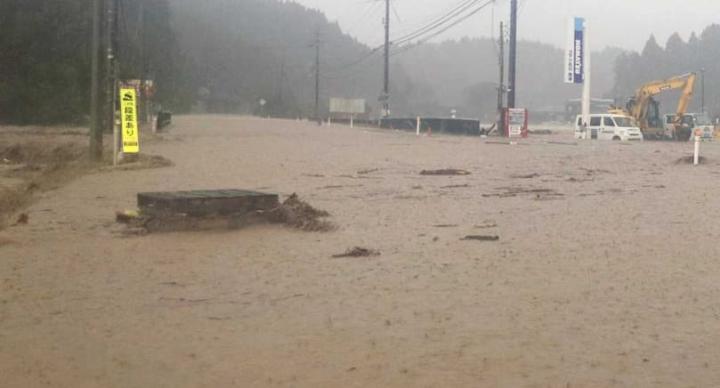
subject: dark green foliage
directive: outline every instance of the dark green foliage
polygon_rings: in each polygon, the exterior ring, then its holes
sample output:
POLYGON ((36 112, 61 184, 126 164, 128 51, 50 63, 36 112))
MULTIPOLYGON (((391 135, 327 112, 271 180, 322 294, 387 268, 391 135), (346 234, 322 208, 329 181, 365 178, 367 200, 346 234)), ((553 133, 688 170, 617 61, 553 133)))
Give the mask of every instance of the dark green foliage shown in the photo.
MULTIPOLYGON (((92 0, 1 0, 0 5, 0 122, 20 124, 31 124, 86 123, 89 111, 91 14, 92 0)), ((137 10, 139 1, 145 2, 145 16, 148 29, 146 44, 147 63, 151 74, 155 75, 158 85, 158 98, 161 103, 179 107, 188 107, 192 98, 185 91, 190 89, 181 81, 184 64, 177 48, 170 25, 167 0, 120 0, 119 36, 122 79, 140 78, 139 45, 137 25, 137 10)))
POLYGON ((188 59, 181 54, 178 41, 171 22, 172 14, 168 0, 120 0, 119 30, 120 34, 119 44, 120 72, 120 79, 153 79, 156 83, 156 101, 165 108, 182 112, 189 110, 195 98, 194 85, 192 81, 192 68, 188 59))
POLYGON ((329 97, 349 97, 366 98, 371 104, 377 101, 381 87, 381 55, 376 55, 358 66, 344 66, 366 55, 370 49, 341 32, 337 24, 329 23, 323 14, 295 3, 275 0, 214 0, 201 2, 194 0, 172 0, 174 26, 183 49, 195 65, 193 78, 198 89, 202 90, 198 110, 203 111, 225 113, 253 113, 292 117, 312 115, 314 105, 315 41, 318 32, 321 40, 321 112, 327 112, 329 97), (268 102, 262 110, 258 103, 262 99, 268 102))
POLYGON ((88 2, 80 0, 47 1, 39 0, 3 0, 0 4, 0 120, 19 124, 38 123, 79 122, 88 109, 89 69, 89 27, 88 2))
MULTIPOLYGON (((619 101, 624 101, 634 94, 637 88, 647 82, 664 79, 692 72, 697 72, 699 77, 703 68, 705 72, 705 92, 706 110, 713 116, 720 116, 720 47, 720 25, 711 25, 705 29, 699 38, 693 33, 686 43, 678 34, 671 35, 663 49, 652 35, 641 53, 625 53, 619 56, 615 64, 615 86, 613 90, 614 97, 619 101)), ((677 105, 680 91, 670 91, 657 96, 661 103, 661 109, 663 113, 673 112, 677 105)), ((700 76, 695 88, 695 92, 690 111, 699 112, 701 108, 702 80, 700 76)))
MULTIPOLYGON (((286 117, 311 116, 314 104, 315 38, 319 31, 321 42, 321 114, 326 114, 330 97, 365 98, 376 116, 382 81, 382 54, 346 35, 321 13, 292 2, 277 0, 119 0, 119 41, 120 79, 155 79, 157 87, 156 102, 175 112, 198 111, 225 113, 245 113, 286 117)), ((89 107, 91 11, 93 0, 1 0, 0 5, 0 122, 24 124, 86 123, 89 107)), ((392 58, 391 107, 395 116, 435 115, 447 117, 454 108, 460 116, 494 120, 497 84, 497 52, 491 39, 464 39, 420 46, 392 58)), ((641 83, 701 69, 706 69, 707 106, 716 114, 720 114, 720 26, 714 25, 685 42, 677 35, 671 36, 664 49, 652 37, 640 55, 610 48, 593 55, 593 96, 626 100, 641 83)), ((518 104, 539 111, 562 110, 567 99, 580 97, 580 87, 561 82, 562 50, 536 42, 519 43, 518 104)), ((699 110, 698 86, 692 109, 699 110)))

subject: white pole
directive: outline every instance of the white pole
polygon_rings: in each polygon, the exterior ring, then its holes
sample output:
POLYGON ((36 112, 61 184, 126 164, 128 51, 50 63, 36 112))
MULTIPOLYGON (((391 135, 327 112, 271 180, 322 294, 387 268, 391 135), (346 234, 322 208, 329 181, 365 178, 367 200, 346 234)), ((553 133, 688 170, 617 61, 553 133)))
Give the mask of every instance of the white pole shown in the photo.
POLYGON ((591 50, 589 42, 589 32, 587 19, 585 19, 584 38, 585 46, 583 50, 584 58, 584 79, 582 97, 582 120, 586 129, 585 136, 587 138, 591 138, 587 132, 589 127, 591 104, 591 50))
POLYGON ((695 166, 699 165, 699 161, 700 141, 700 136, 695 136, 694 155, 694 164, 695 166))
POLYGON ((118 159, 119 155, 119 151, 120 135, 117 120, 114 116, 113 118, 113 166, 117 166, 119 161, 118 159))
POLYGON ((421 124, 421 119, 418 115, 416 122, 416 136, 420 136, 421 124))
POLYGON ((353 128, 354 128, 354 114, 351 114, 350 117, 350 127, 353 128))

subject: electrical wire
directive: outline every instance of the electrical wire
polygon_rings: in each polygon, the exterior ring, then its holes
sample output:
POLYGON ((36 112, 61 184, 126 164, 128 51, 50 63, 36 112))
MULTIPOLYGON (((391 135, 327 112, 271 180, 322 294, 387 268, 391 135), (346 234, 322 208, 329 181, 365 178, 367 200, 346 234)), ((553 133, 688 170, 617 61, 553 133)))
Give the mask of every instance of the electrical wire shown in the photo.
MULTIPOLYGON (((449 11, 426 25, 393 41, 392 44, 397 46, 401 45, 399 49, 391 54, 391 57, 407 51, 418 45, 426 42, 436 37, 461 23, 479 12, 496 1, 494 0, 489 0, 481 4, 482 0, 463 0, 449 11), (415 43, 410 42, 417 39, 415 43), (469 10, 469 13, 463 14, 469 10), (478 5, 479 7, 472 9, 478 5)), ((381 45, 371 49, 368 53, 357 59, 348 63, 326 70, 329 74, 340 73, 363 63, 383 49, 385 45, 381 45)))
POLYGON ((329 73, 338 73, 350 69, 363 63, 378 53, 383 49, 384 45, 383 46, 379 46, 373 49, 368 53, 354 61, 337 66, 330 69, 325 72, 329 73))
POLYGON ((432 39, 436 37, 461 23, 478 13, 494 2, 496 0, 488 0, 477 8, 462 16, 457 19, 452 23, 431 34, 424 37, 420 39, 413 43, 407 43, 394 51, 390 56, 394 56, 407 51, 432 39))
POLYGON ((420 28, 415 31, 400 37, 393 40, 393 45, 400 45, 421 37, 426 34, 429 33, 438 28, 442 28, 442 26, 452 21, 456 17, 476 5, 483 0, 464 0, 447 13, 427 25, 420 28))

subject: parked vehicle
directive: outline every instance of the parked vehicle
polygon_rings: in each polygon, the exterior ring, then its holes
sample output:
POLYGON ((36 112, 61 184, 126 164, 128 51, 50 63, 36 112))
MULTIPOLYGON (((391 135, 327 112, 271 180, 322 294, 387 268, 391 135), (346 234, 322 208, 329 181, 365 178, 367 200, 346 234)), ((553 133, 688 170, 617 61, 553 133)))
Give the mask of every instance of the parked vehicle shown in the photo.
MULTIPOLYGON (((703 140, 712 140, 714 137, 715 128, 711 120, 707 115, 700 113, 685 113, 679 122, 679 126, 682 128, 682 132, 694 134, 690 138, 691 141, 695 134, 699 134, 703 140)), ((666 131, 672 133, 678 125, 676 121, 676 114, 666 114, 664 117, 664 123, 666 131)))
POLYGON ((575 136, 576 139, 589 139, 624 141, 640 141, 644 140, 643 133, 632 118, 624 115, 610 114, 591 114, 589 124, 586 129, 582 124, 582 116, 578 115, 576 119, 575 136))
POLYGON ((693 95, 696 78, 695 72, 686 74, 659 81, 654 81, 644 84, 638 88, 634 97, 630 99, 625 108, 611 108, 608 113, 627 115, 635 119, 645 138, 662 140, 671 139, 682 141, 686 141, 691 138, 692 132, 681 124, 682 117, 686 112, 693 95), (682 88, 681 94, 673 121, 671 126, 665 125, 661 116, 659 102, 652 97, 663 92, 682 88))

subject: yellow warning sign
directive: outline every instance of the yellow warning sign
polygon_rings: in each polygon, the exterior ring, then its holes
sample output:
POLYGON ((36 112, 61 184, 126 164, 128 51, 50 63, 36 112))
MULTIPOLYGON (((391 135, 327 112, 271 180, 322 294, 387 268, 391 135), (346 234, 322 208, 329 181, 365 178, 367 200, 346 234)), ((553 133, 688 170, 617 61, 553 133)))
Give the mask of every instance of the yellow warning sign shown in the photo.
POLYGON ((134 88, 120 88, 120 100, 122 131, 122 149, 124 153, 139 153, 139 130, 137 116, 137 105, 136 92, 134 88))

